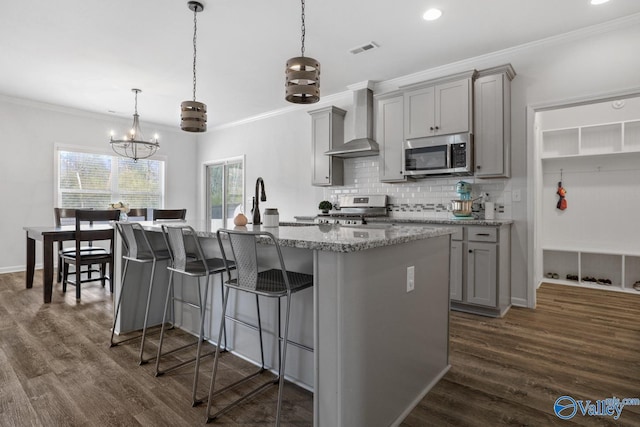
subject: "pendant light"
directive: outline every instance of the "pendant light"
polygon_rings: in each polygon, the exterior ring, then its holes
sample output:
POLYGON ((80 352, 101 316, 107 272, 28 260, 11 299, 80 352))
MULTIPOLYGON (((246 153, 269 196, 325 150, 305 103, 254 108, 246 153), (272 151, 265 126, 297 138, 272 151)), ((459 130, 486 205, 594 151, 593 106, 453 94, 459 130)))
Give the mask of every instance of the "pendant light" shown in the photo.
POLYGON ((135 93, 135 103, 133 119, 133 123, 128 135, 124 135, 122 139, 114 139, 112 131, 110 142, 111 146, 114 152, 121 156, 130 158, 137 162, 138 159, 144 159, 153 156, 159 148, 157 133, 152 140, 146 141, 139 124, 139 117, 137 109, 137 102, 138 94, 142 90, 134 88, 130 90, 135 93))
POLYGON ((181 103, 181 129, 190 132, 205 132, 207 129, 207 108, 204 103, 196 101, 196 65, 197 51, 196 47, 197 31, 197 13, 203 11, 204 7, 200 2, 194 1, 189 1, 187 5, 194 14, 193 20, 194 24, 193 41, 193 101, 185 101, 181 103))
POLYGON ((305 0, 301 0, 301 56, 289 59, 286 63, 286 94, 285 99, 289 102, 301 104, 310 104, 318 102, 320 98, 319 84, 320 66, 319 62, 312 58, 304 56, 305 50, 305 37, 306 33, 305 22, 305 0))

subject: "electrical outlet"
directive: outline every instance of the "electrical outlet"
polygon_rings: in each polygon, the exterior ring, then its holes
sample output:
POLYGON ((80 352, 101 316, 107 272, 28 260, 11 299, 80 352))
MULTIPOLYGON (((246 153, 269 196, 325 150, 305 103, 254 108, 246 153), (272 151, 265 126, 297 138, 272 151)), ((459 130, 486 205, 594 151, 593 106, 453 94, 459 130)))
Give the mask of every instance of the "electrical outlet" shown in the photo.
POLYGON ((516 202, 520 202, 521 200, 521 191, 519 190, 513 190, 512 193, 512 201, 516 202))
POLYGON ((415 280, 414 282, 415 276, 415 270, 414 266, 409 266, 411 267, 407 267, 407 274, 406 291, 407 293, 413 291, 415 287, 415 280))

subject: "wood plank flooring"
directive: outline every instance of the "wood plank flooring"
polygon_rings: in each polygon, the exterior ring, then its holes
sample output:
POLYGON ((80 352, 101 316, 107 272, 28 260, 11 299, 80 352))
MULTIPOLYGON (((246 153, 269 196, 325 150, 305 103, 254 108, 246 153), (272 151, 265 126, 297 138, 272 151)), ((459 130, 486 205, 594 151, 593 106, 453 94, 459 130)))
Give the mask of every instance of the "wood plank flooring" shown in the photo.
MULTIPOLYGON (((501 320, 453 312, 451 316, 451 369, 403 422, 402 427, 443 426, 537 426, 560 425, 611 426, 640 426, 640 406, 625 407, 619 420, 578 415, 567 421, 560 420, 553 414, 553 403, 561 395, 592 401, 609 397, 640 397, 640 296, 546 284, 538 290, 538 306, 536 310, 514 308, 501 320)), ((155 378, 152 364, 138 366, 136 362, 139 346, 133 343, 112 348, 108 345, 112 315, 111 294, 97 283, 84 285, 81 302, 76 302, 73 291, 62 295, 59 285, 54 286, 53 304, 42 304, 41 272, 37 272, 34 289, 24 289, 24 273, 0 274, 0 426, 195 426, 204 424, 205 406, 192 408, 190 404, 192 369, 186 368, 155 378)), ((266 426, 274 423, 277 390, 274 386, 267 392, 224 416, 214 425, 231 426, 266 426)), ((286 426, 310 426, 312 422, 312 394, 288 383, 285 389, 284 418, 286 426)), ((223 381, 229 381, 240 372, 249 372, 254 366, 231 355, 225 355, 221 365, 223 381)), ((211 357, 203 362, 199 395, 206 394, 212 362, 211 357)), ((173 338, 184 342, 193 338, 176 330, 173 338)))

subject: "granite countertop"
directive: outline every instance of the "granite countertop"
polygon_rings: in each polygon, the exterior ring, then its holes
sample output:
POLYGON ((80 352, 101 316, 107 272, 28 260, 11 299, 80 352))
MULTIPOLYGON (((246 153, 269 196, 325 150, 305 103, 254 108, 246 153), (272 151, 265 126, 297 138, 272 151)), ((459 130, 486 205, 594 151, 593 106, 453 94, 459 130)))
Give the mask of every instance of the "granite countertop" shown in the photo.
MULTIPOLYGON (((316 250, 340 252, 346 253, 399 244, 451 234, 456 230, 445 227, 436 227, 413 226, 409 224, 372 224, 360 226, 345 226, 324 224, 316 225, 281 225, 277 227, 254 227, 250 224, 245 227, 236 227, 234 229, 266 231, 274 235, 280 246, 316 250)), ((199 237, 216 237, 216 231, 207 231, 203 224, 197 224, 189 222, 169 222, 163 223, 143 222, 145 229, 153 231, 159 231, 162 224, 169 225, 191 225, 199 237)), ((270 243, 266 239, 264 243, 270 243)))

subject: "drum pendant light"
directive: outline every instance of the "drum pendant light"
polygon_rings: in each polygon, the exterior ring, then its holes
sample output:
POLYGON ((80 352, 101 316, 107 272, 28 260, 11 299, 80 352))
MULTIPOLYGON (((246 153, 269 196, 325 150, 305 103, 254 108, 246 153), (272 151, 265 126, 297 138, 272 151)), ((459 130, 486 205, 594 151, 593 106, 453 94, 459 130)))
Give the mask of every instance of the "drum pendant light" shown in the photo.
POLYGON ((203 11, 204 7, 202 4, 196 1, 189 1, 187 5, 189 9, 193 11, 194 15, 193 50, 193 101, 185 101, 181 103, 181 129, 190 132, 204 132, 208 129, 206 125, 207 119, 207 108, 204 103, 196 101, 196 66, 197 50, 196 46, 197 32, 197 13, 203 11))
POLYGON ((304 56, 305 50, 305 37, 306 33, 305 22, 305 0, 301 0, 301 56, 289 59, 286 63, 286 94, 285 98, 288 102, 302 104, 310 104, 318 102, 320 98, 319 85, 320 65, 318 61, 312 58, 304 56))

